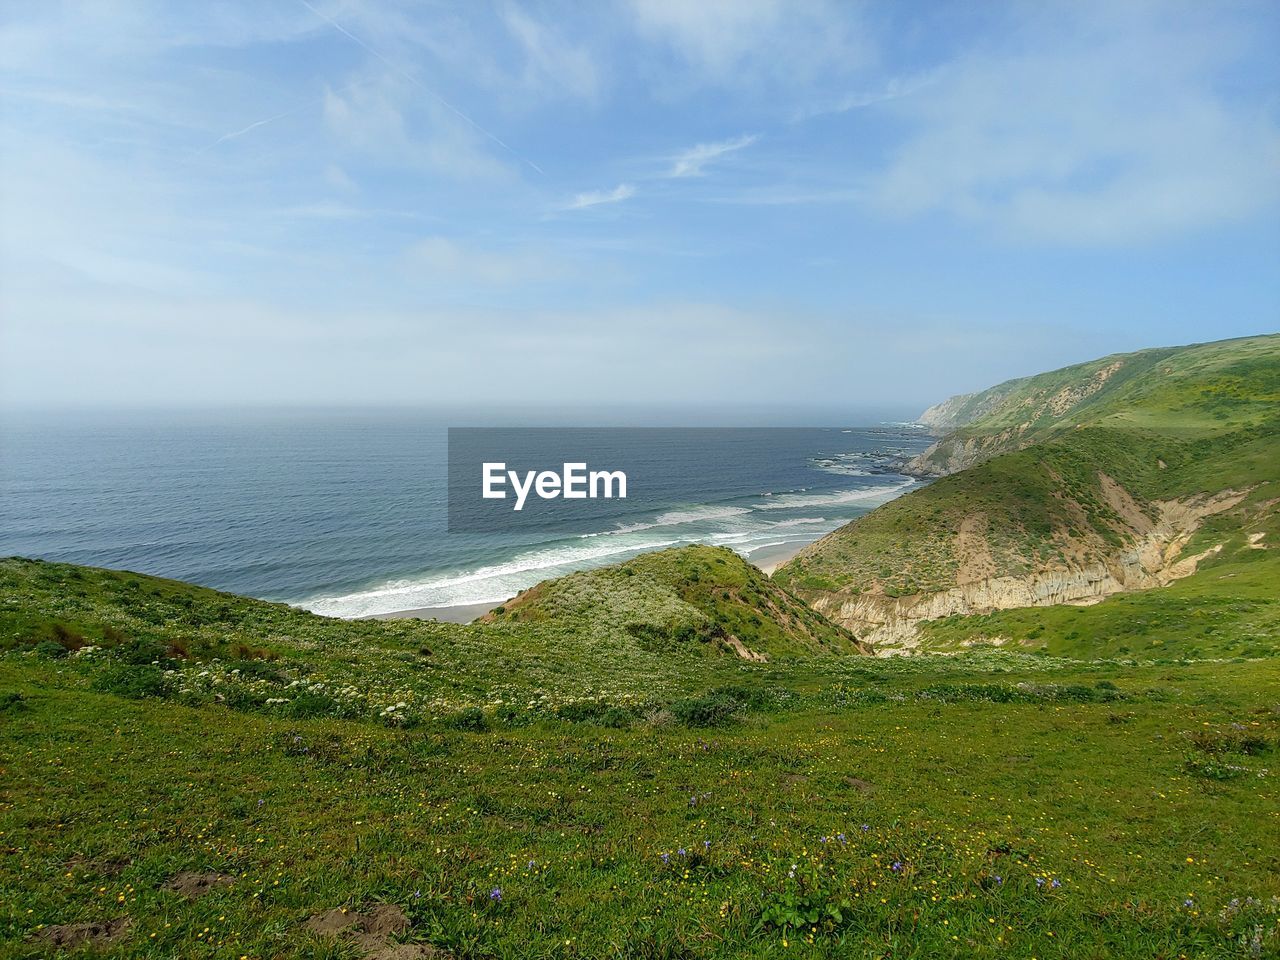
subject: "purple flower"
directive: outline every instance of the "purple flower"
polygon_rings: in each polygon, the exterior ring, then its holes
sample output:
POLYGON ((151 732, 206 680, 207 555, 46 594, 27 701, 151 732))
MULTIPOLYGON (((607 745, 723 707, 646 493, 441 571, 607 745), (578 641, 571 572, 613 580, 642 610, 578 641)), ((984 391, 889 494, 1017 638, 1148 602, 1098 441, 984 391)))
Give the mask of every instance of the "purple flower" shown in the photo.
POLYGON ((499 902, 502 900, 503 896, 501 888, 495 887, 490 891, 489 896, 490 901, 495 902, 499 902))
POLYGON ((861 831, 865 832, 869 831, 870 825, 865 823, 860 826, 861 831))
POLYGON ((1036 877, 1036 883, 1037 887, 1043 887, 1045 880, 1041 877, 1036 877))
POLYGON ((1059 880, 1055 878, 1051 883, 1051 888, 1058 889, 1061 885, 1059 880))
POLYGON ((531 859, 529 860, 527 865, 527 869, 531 870, 535 868, 537 862, 531 859))
POLYGON ((709 851, 711 844, 711 840, 703 840, 704 851, 709 851))
POLYGON ((903 869, 903 865, 901 861, 896 861, 892 864, 891 869, 896 872, 901 872, 903 869))
POLYGON ((677 852, 679 856, 687 856, 687 852, 685 848, 680 847, 677 852))
POLYGON ((670 854, 665 852, 660 855, 660 857, 664 864, 669 863, 670 859, 670 854))
POLYGON ((1184 900, 1183 906, 1188 908, 1192 908, 1195 904, 1193 899, 1187 898, 1189 899, 1184 900))
POLYGON ((842 833, 837 833, 837 840, 842 844, 847 842, 846 834, 842 833))
POLYGON ((1001 875, 996 875, 993 880, 998 884, 1003 884, 1003 879, 1001 875))

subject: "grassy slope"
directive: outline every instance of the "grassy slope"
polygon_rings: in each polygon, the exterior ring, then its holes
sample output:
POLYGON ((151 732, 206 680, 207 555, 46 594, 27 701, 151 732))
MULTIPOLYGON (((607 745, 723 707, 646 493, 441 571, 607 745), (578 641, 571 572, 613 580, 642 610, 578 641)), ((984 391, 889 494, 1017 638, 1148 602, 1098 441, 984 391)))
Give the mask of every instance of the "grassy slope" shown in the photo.
POLYGON ((969 443, 975 448, 963 466, 1056 437, 1081 425, 1154 429, 1163 434, 1201 435, 1271 422, 1280 385, 1276 382, 1276 358, 1280 350, 1280 334, 1181 347, 1152 349, 1130 354, 1120 354, 999 385, 979 393, 947 401, 942 417, 928 418, 945 437, 920 462, 942 468, 969 443))
MULTIPOLYGON (((619 727, 608 713, 508 712, 490 705, 480 721, 447 713, 408 724, 377 714, 262 706, 236 696, 233 679, 217 684, 222 700, 181 681, 150 692, 118 686, 121 670, 144 671, 125 643, 113 652, 54 659, 25 650, 0 657, 0 956, 32 956, 41 925, 130 917, 131 933, 102 953, 122 957, 348 957, 362 954, 315 939, 300 929, 307 915, 341 905, 400 903, 414 921, 412 937, 461 957, 1106 956, 1236 956, 1258 929, 1268 950, 1277 946, 1280 841, 1273 784, 1280 660, 1210 664, 1079 662, 1004 653, 891 660, 830 657, 735 666, 740 681, 773 696, 710 728, 635 716, 619 727), (162 888, 180 870, 218 871, 230 881, 191 902, 162 888)), ((306 636, 272 636, 282 665, 314 658, 337 681, 365 682, 356 645, 317 630, 306 636)), ((233 633, 269 610, 218 595, 219 614, 233 633)), ((405 640, 396 624, 333 625, 366 630, 360 641, 399 650, 405 640)), ((620 702, 650 697, 648 677, 620 675, 620 702)), ((440 678, 412 670, 396 682, 435 694, 440 678)), ((702 684, 714 659, 675 657, 702 684)), ((85 584, 72 581, 49 603, 70 604, 85 584)), ((156 628, 185 635, 184 624, 167 620, 156 628)), ((580 680, 598 667, 580 663, 580 680)))
MULTIPOLYGON (((1119 370, 1071 416, 1037 422, 1021 435, 1040 438, 1033 447, 999 455, 894 501, 813 544, 777 573, 776 579, 810 599, 879 593, 894 597, 928 593, 956 586, 964 557, 959 533, 967 519, 976 525, 989 546, 993 576, 1023 576, 1046 570, 1072 570, 1094 562, 1108 562, 1139 538, 1131 520, 1118 513, 1103 486, 1101 472, 1120 484, 1149 518, 1158 516, 1158 501, 1197 497, 1229 489, 1251 491, 1241 505, 1208 521, 1185 552, 1221 543, 1227 557, 1239 555, 1249 533, 1266 532, 1265 544, 1276 544, 1277 465, 1280 461, 1280 336, 1134 355, 1128 377, 1119 370)), ((1019 415, 1006 405, 965 430, 1000 437, 1019 415)), ((1036 389, 1037 396, 1062 389, 1062 370, 1036 389)), ((1101 361, 1084 369, 1089 376, 1101 361)))
POLYGON ((139 649, 134 658, 145 664, 161 658, 175 674, 167 681, 203 698, 230 697, 247 708, 288 715, 304 700, 349 717, 375 715, 394 703, 405 718, 429 719, 496 704, 537 714, 576 709, 599 700, 638 710, 740 680, 745 663, 723 640, 736 635, 753 651, 777 659, 800 653, 858 653, 852 637, 786 594, 730 550, 692 547, 647 556, 609 570, 574 576, 530 591, 493 622, 471 626, 417 621, 343 621, 160 578, 60 564, 10 559, 0 562, 0 649, 97 647, 139 649), (293 695, 305 686, 306 698, 293 695))
POLYGON ((696 546, 643 555, 615 566, 572 574, 527 590, 487 619, 500 622, 560 622, 570 629, 607 627, 632 637, 645 649, 659 652, 701 642, 707 651, 730 651, 729 640, 735 639, 752 654, 767 656, 866 652, 848 632, 834 625, 727 548, 696 546))

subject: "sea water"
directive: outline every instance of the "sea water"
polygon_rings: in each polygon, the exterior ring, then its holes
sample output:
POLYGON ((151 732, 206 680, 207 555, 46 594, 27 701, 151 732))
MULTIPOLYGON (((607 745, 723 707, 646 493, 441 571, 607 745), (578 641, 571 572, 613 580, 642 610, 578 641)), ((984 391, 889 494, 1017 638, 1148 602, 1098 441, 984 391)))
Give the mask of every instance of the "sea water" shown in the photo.
POLYGON ((675 456, 663 430, 638 431, 646 445, 627 454, 659 475, 673 502, 656 511, 624 500, 599 501, 581 523, 553 529, 474 532, 447 530, 447 418, 421 411, 256 411, 231 413, 125 413, 8 415, 0 426, 0 555, 37 557, 162 575, 343 617, 501 601, 546 578, 682 543, 725 545, 750 558, 815 539, 917 484, 895 469, 930 442, 922 430, 907 423, 867 422, 838 426, 734 431, 731 455, 692 475, 675 456))

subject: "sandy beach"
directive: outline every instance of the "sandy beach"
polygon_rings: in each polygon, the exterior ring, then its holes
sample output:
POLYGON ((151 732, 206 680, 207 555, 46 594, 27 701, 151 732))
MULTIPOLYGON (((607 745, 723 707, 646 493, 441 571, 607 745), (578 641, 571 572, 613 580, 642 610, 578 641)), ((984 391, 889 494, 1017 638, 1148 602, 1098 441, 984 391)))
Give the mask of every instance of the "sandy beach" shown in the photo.
MULTIPOLYGON (((453 623, 469 623, 501 605, 504 601, 487 602, 439 607, 419 608, 373 615, 367 618, 378 620, 413 619, 434 620, 453 623)), ((800 540, 760 548, 750 553, 746 559, 771 576, 778 567, 793 557, 812 540, 800 540)))

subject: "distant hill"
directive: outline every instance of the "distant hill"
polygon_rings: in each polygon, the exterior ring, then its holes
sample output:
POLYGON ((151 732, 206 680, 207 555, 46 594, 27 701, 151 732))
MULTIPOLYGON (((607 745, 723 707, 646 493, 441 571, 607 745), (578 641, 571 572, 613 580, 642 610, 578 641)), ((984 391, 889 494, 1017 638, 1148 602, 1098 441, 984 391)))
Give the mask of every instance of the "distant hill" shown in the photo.
POLYGON ((1115 356, 1008 383, 931 408, 922 418, 936 429, 955 428, 914 461, 912 469, 943 478, 880 508, 809 546, 774 576, 828 616, 883 649, 918 645, 922 622, 1005 609, 1097 601, 1112 594, 1164 585, 1242 550, 1267 552, 1276 541, 1276 505, 1280 495, 1280 336, 1273 335, 1115 356))
POLYGON ((828 621, 730 549, 694 545, 643 555, 614 566, 575 573, 531 587, 484 619, 490 622, 557 623, 569 630, 609 631, 629 638, 650 652, 702 646, 709 653, 731 653, 746 660, 763 661, 779 656, 868 653, 869 649, 844 629, 828 621))
POLYGON ((928 409, 917 419, 943 438, 913 460, 908 471, 923 476, 942 476, 964 469, 998 454, 1030 446, 1085 425, 1140 427, 1179 431, 1219 431, 1224 427, 1258 422, 1268 417, 1266 406, 1273 392, 1264 387, 1256 396, 1249 397, 1253 375, 1273 370, 1280 334, 1181 347, 1151 349, 1127 354, 1118 354, 1034 376, 1009 381, 980 392, 956 396, 928 409), (1206 403, 1200 392, 1214 390, 1217 403, 1206 403), (1245 392, 1231 390, 1233 377, 1245 392))

